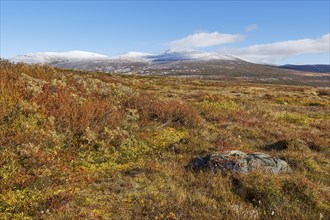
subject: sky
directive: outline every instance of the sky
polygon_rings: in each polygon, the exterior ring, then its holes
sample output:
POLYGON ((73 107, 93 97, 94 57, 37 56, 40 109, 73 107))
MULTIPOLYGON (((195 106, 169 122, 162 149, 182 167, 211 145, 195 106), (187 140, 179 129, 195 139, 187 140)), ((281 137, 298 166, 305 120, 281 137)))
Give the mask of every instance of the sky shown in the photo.
POLYGON ((206 51, 235 56, 250 61, 258 63, 287 64, 330 64, 330 34, 329 1, 288 1, 282 0, 276 1, 133 1, 25 1, 1 0, 1 14, 0 57, 9 58, 21 54, 50 51, 55 52, 62 52, 75 50, 88 51, 111 56, 118 55, 133 51, 152 53, 161 53, 168 49, 175 50, 191 50, 206 51))

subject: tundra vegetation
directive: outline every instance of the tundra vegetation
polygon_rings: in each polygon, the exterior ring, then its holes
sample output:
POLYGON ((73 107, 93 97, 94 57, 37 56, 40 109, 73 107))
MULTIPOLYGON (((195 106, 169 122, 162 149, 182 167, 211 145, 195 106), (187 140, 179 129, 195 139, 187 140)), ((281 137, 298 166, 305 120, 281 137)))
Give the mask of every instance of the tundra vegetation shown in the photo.
POLYGON ((194 79, 130 76, 58 69, 42 65, 13 64, 1 59, 0 69, 0 219, 330 219, 330 159, 330 112, 329 89, 317 87, 230 83, 194 79), (188 170, 184 168, 194 156, 225 150, 239 150, 245 152, 263 152, 285 160, 292 169, 291 173, 278 175, 256 172, 246 175, 229 174, 224 176, 219 173, 188 170))

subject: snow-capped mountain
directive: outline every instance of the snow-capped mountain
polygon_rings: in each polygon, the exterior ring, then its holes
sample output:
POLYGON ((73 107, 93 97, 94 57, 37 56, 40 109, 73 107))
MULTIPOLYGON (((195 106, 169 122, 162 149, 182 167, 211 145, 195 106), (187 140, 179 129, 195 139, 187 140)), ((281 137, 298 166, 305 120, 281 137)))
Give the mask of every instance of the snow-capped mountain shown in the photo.
POLYGON ((48 64, 60 68, 67 68, 86 71, 129 74, 152 75, 183 77, 194 77, 207 79, 230 80, 249 82, 275 83, 294 84, 305 84, 306 82, 310 85, 322 85, 329 80, 330 74, 316 74, 284 69, 277 67, 251 63, 245 61, 228 55, 220 55, 215 53, 195 51, 178 51, 168 50, 160 54, 156 54, 133 52, 117 56, 107 56, 90 52, 78 51, 73 51, 61 53, 51 52, 43 52, 20 55, 10 59, 11 62, 18 62, 48 64))
POLYGON ((236 60, 238 59, 231 56, 225 55, 220 55, 215 53, 211 53, 199 51, 181 50, 183 51, 168 50, 163 53, 158 55, 153 55, 147 56, 148 59, 154 61, 162 62, 171 61, 195 60, 236 60))
POLYGON ((178 61, 199 60, 237 60, 237 58, 231 56, 225 55, 220 55, 215 53, 211 53, 199 51, 183 50, 179 51, 175 50, 168 50, 164 52, 159 54, 142 53, 138 52, 130 52, 126 54, 112 57, 110 57, 110 59, 119 60, 136 61, 153 62, 167 62, 178 61))
POLYGON ((10 59, 10 61, 17 63, 17 62, 34 63, 40 63, 42 64, 63 62, 67 61, 76 60, 83 60, 100 59, 107 58, 107 56, 95 53, 88 52, 82 51, 71 51, 67 52, 42 52, 32 53, 24 55, 19 55, 10 59))
POLYGON ((129 52, 129 53, 117 56, 115 56, 109 57, 109 59, 121 61, 139 62, 150 62, 150 59, 148 57, 155 55, 153 54, 148 53, 134 52, 129 52))
MULTIPOLYGON (((180 51, 170 50, 165 51, 165 52, 158 54, 135 52, 130 52, 126 54, 115 56, 108 56, 95 53, 80 51, 73 51, 58 53, 60 52, 44 52, 32 53, 25 55, 19 55, 10 59, 11 62, 23 62, 33 64, 47 64, 62 68, 69 68, 82 70, 106 72, 125 73, 137 73, 150 75, 153 74, 167 74, 168 71, 163 71, 169 69, 179 69, 185 65, 193 65, 193 63, 210 62, 220 62, 222 63, 227 62, 234 63, 242 61, 234 57, 205 52, 184 50, 180 51)), ((194 71, 197 71, 195 67, 194 71)))
POLYGON ((137 52, 129 52, 129 53, 117 56, 111 56, 111 57, 95 53, 80 51, 58 52, 42 52, 32 53, 25 55, 19 55, 10 59, 13 62, 37 63, 46 64, 50 64, 55 63, 76 61, 83 60, 85 61, 90 60, 90 61, 97 60, 106 60, 116 62, 145 62, 149 63, 154 62, 164 62, 183 61, 187 61, 191 60, 194 61, 199 60, 203 61, 208 60, 237 60, 239 59, 230 56, 198 51, 192 51, 186 50, 180 51, 168 50, 163 53, 158 54, 154 54, 137 52))
POLYGON ((54 52, 45 52, 33 53, 25 55, 19 55, 9 60, 13 62, 22 62, 36 64, 36 63, 53 65, 53 66, 61 68, 68 68, 92 71, 122 73, 136 73, 146 75, 166 75, 180 73, 187 73, 191 72, 198 73, 202 73, 203 68, 209 64, 215 65, 232 65, 245 62, 235 57, 224 55, 220 55, 215 53, 186 50, 168 50, 159 54, 135 52, 130 52, 126 54, 115 56, 107 56, 90 52, 78 51, 73 51, 60 53, 54 52))

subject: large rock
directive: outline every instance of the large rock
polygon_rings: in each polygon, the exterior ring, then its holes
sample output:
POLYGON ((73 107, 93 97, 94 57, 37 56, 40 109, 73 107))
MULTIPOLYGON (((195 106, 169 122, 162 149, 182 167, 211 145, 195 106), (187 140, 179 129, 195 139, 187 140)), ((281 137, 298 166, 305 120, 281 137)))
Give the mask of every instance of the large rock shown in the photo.
POLYGON ((277 174, 281 173, 290 172, 291 170, 288 164, 284 161, 280 159, 271 156, 267 154, 257 152, 255 153, 246 153, 235 150, 219 153, 211 154, 201 157, 197 157, 191 160, 186 167, 196 171, 202 170, 206 171, 210 170, 216 172, 221 171, 225 176, 228 172, 237 173, 242 173, 247 174, 254 171, 259 171, 269 173, 277 174))

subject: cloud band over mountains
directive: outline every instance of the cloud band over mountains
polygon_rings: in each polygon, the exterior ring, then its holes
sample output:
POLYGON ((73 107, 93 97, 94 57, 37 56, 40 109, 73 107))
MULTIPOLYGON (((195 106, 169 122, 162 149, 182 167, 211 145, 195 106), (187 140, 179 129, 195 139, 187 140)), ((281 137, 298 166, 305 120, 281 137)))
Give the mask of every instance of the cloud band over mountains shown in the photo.
MULTIPOLYGON (((329 52, 330 50, 330 32, 320 37, 312 39, 311 38, 292 40, 275 42, 266 44, 258 44, 240 48, 229 48, 227 47, 218 49, 217 53, 224 55, 225 53, 248 61, 261 63, 262 62, 272 62, 286 58, 291 56, 295 56, 305 54, 309 54, 329 52)), ((208 47, 234 43, 244 40, 245 36, 238 34, 227 34, 216 32, 208 33, 210 32, 203 32, 190 35, 184 38, 170 42, 169 45, 171 49, 178 50, 183 50, 199 48, 206 48, 208 47)))
POLYGON ((207 47, 232 43, 244 40, 244 36, 243 36, 239 34, 226 34, 215 32, 210 33, 206 32, 201 32, 203 33, 198 33, 190 35, 184 38, 170 42, 169 45, 171 49, 177 50, 181 50, 199 48, 203 48, 207 47))
POLYGON ((312 39, 304 39, 284 41, 277 42, 266 44, 261 44, 253 45, 243 48, 228 48, 220 49, 218 53, 225 54, 230 54, 251 62, 270 62, 281 59, 291 56, 306 54, 321 53, 330 51, 330 32, 318 38, 312 39))

